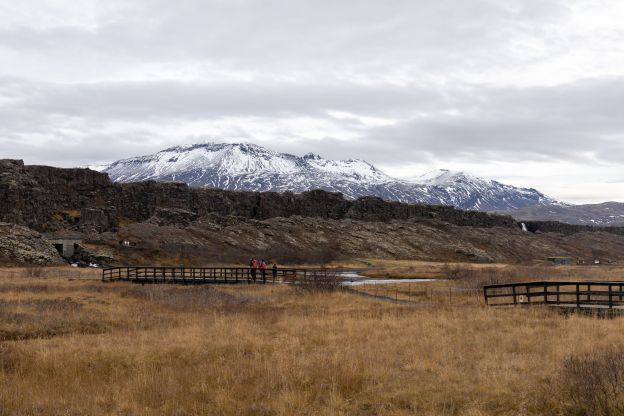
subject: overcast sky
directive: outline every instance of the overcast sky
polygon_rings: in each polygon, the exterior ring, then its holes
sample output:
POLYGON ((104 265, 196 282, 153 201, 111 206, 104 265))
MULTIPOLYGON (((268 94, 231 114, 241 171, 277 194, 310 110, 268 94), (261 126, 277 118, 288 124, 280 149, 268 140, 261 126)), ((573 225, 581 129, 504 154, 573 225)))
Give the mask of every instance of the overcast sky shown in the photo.
POLYGON ((395 177, 415 176, 436 168, 462 170, 515 185, 535 187, 553 197, 570 202, 624 201, 624 1, 618 0, 308 0, 101 0, 0 0, 0 158, 19 158, 30 164, 73 166, 95 164, 153 152, 175 144, 203 141, 250 141, 280 151, 301 154, 312 151, 328 158, 363 158, 395 177))

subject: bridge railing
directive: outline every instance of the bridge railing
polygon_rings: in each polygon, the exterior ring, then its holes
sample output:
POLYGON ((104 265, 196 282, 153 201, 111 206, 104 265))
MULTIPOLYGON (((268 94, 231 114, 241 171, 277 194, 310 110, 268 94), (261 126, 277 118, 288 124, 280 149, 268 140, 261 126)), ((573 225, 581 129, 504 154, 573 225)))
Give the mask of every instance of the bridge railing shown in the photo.
POLYGON ((127 281, 143 283, 209 283, 213 282, 226 283, 251 282, 270 283, 280 282, 295 283, 312 283, 329 284, 343 279, 335 269, 321 269, 303 268, 299 269, 287 268, 267 268, 264 272, 258 268, 254 270, 248 267, 163 267, 141 266, 118 267, 106 268, 102 270, 102 281, 127 281))
POLYGON ((538 281, 540 282, 517 283, 487 285, 483 287, 485 303, 491 306, 500 306, 534 304, 543 304, 556 306, 583 307, 592 307, 611 308, 624 306, 624 282, 592 281, 538 281))

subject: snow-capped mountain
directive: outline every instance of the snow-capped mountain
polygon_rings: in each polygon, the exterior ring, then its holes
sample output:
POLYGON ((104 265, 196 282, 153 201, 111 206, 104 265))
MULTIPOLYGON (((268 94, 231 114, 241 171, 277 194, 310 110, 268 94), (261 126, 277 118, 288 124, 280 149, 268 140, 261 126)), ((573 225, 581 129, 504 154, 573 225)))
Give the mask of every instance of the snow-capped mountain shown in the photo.
POLYGON ((418 184, 423 184, 435 188, 441 188, 449 191, 449 205, 458 206, 470 206, 477 210, 491 211, 491 207, 501 205, 523 207, 537 205, 548 206, 562 204, 557 201, 544 195, 535 189, 529 188, 521 188, 508 185, 492 180, 481 178, 462 172, 441 169, 429 172, 421 176, 409 180, 418 184))
POLYGON ((321 189, 342 193, 348 198, 357 198, 363 196, 374 196, 402 202, 452 205, 459 208, 488 211, 520 208, 536 204, 547 205, 557 202, 535 190, 519 188, 471 176, 460 172, 440 171, 410 180, 403 180, 392 178, 365 161, 357 159, 341 160, 327 160, 311 152, 301 157, 289 154, 278 153, 257 145, 246 143, 227 144, 221 143, 207 143, 173 147, 151 155, 124 159, 113 163, 101 170, 118 182, 130 182, 152 180, 185 182, 194 187, 208 187, 235 190, 255 191, 300 192, 313 189, 321 189))
POLYGON ((598 204, 568 205, 532 206, 516 209, 498 211, 498 213, 512 216, 520 221, 556 221, 573 224, 599 226, 615 226, 624 227, 624 203, 618 202, 606 202, 598 204))

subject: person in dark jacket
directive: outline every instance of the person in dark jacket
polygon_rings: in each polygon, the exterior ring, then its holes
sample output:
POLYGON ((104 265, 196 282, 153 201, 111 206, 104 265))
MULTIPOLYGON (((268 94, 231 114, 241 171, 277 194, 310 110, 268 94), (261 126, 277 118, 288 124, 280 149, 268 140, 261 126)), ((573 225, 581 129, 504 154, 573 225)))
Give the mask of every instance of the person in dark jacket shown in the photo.
POLYGON ((277 273, 278 267, 276 263, 274 263, 272 267, 273 281, 275 281, 277 277, 277 273))

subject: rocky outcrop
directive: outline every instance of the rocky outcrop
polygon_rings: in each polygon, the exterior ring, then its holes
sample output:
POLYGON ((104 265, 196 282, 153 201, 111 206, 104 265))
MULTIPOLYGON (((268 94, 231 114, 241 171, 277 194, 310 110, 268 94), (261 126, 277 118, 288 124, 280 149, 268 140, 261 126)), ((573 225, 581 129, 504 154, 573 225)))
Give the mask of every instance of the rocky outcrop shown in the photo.
POLYGON ((52 244, 39 233, 25 227, 7 223, 0 223, 0 264, 21 265, 49 265, 62 264, 63 260, 52 244))
POLYGON ((371 222, 348 219, 339 220, 297 216, 272 218, 260 221, 246 218, 214 215, 192 222, 189 227, 161 226, 145 222, 131 224, 119 231, 119 238, 133 242, 130 247, 118 246, 117 235, 100 235, 100 241, 91 243, 117 247, 115 259, 122 264, 198 264, 246 263, 250 257, 256 256, 284 264, 322 264, 334 260, 376 258, 434 261, 503 262, 513 263, 543 261, 550 257, 565 257, 587 259, 599 258, 605 262, 624 260, 624 237, 605 233, 579 233, 567 236, 553 233, 536 234, 523 232, 516 228, 492 227, 464 227, 434 220, 413 219, 382 222, 371 222))
POLYGON ((107 208, 85 208, 81 209, 80 214, 79 223, 82 229, 86 228, 97 232, 108 231, 114 231, 118 225, 118 217, 116 207, 109 207, 107 208))
POLYGON ((82 245, 77 245, 74 255, 72 256, 70 260, 72 263, 76 263, 80 266, 89 266, 94 264, 103 267, 108 267, 116 263, 112 257, 96 253, 94 253, 82 245))
POLYGON ((42 166, 24 166, 23 161, 9 160, 0 160, 0 221, 11 222, 27 226, 40 231, 54 230, 62 227, 68 223, 78 223, 81 209, 102 207, 106 206, 107 202, 115 200, 116 188, 106 175, 87 169, 65 169, 42 166))
POLYGON ((161 208, 159 207, 151 218, 147 220, 147 223, 154 224, 160 226, 165 226, 188 227, 193 221, 197 219, 197 214, 193 213, 193 212, 181 209, 175 209, 161 208))

